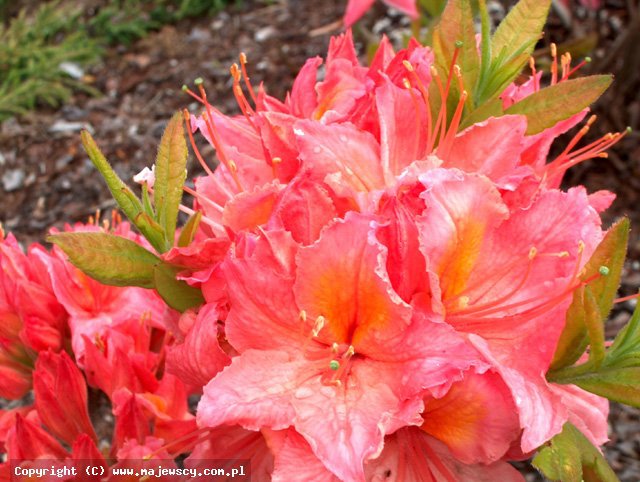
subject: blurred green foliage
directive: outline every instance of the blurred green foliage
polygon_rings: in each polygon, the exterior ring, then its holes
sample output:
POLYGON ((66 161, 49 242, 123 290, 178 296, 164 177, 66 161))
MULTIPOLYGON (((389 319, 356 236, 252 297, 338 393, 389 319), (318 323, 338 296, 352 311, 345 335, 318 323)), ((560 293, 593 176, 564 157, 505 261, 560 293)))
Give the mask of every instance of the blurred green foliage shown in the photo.
POLYGON ((39 102, 55 106, 69 97, 73 89, 93 90, 91 88, 66 74, 60 67, 63 62, 71 62, 82 65, 95 61, 100 56, 100 49, 96 41, 90 38, 85 30, 76 28, 80 15, 80 10, 61 6, 57 1, 40 6, 35 14, 31 18, 23 11, 8 24, 7 28, 0 23, 0 121, 17 114, 21 114, 33 108, 39 102))
POLYGON ((23 114, 39 104, 47 104, 55 107, 69 98, 73 90, 82 90, 92 93, 99 93, 80 79, 71 78, 62 67, 65 62, 85 67, 99 60, 105 48, 111 45, 129 45, 164 25, 174 23, 184 19, 211 15, 232 4, 239 5, 242 0, 103 0, 92 16, 86 16, 79 5, 83 2, 56 0, 42 3, 33 13, 28 14, 25 8, 15 15, 17 1, 0 0, 0 122, 11 116, 23 114))

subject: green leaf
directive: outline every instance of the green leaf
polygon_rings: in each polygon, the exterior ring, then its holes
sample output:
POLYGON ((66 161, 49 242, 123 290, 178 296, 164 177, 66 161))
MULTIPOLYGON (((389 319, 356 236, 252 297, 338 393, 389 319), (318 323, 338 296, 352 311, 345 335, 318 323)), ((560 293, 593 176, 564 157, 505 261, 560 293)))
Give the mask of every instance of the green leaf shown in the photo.
POLYGON ((605 356, 605 345, 604 322, 594 295, 590 287, 586 286, 584 289, 584 306, 586 327, 589 339, 589 360, 597 370, 599 368, 605 356))
POLYGON ((526 62, 533 51, 537 42, 541 38, 552 0, 520 0, 509 12, 496 30, 491 41, 492 58, 494 71, 499 70, 513 58, 520 57, 526 62))
POLYGON ((118 205, 128 218, 132 221, 142 210, 142 205, 135 195, 124 182, 120 179, 104 156, 88 131, 84 130, 81 134, 82 143, 93 164, 98 170, 106 181, 107 185, 118 205))
MULTIPOLYGON (((550 374, 553 379, 553 372, 569 366, 576 362, 584 352, 588 343, 588 327, 591 326, 591 337, 595 336, 594 330, 603 330, 603 321, 607 318, 612 306, 620 281, 621 274, 624 262, 629 231, 629 220, 625 218, 612 225, 586 264, 580 278, 584 282, 589 281, 588 288, 595 305, 588 308, 585 303, 585 290, 584 286, 577 289, 574 293, 573 301, 566 315, 566 325, 560 337, 550 369, 550 374), (608 268, 608 274, 604 276, 599 274, 600 270, 604 265, 608 268), (600 322, 595 321, 595 311, 599 312, 600 322), (591 311, 591 320, 587 311, 591 311)), ((598 350, 598 357, 602 354, 598 350)), ((600 351, 600 346, 595 348, 600 351)))
POLYGON ((459 129, 460 131, 466 128, 483 121, 491 117, 499 117, 503 115, 502 103, 501 99, 493 99, 479 106, 468 114, 463 117, 459 129))
POLYGON ((550 368, 550 372, 569 366, 576 362, 584 352, 588 344, 588 340, 586 324, 586 317, 584 301, 584 286, 582 286, 573 293, 573 300, 566 314, 566 323, 559 339, 557 347, 550 368))
POLYGON ((154 225, 146 221, 146 215, 142 203, 123 181, 119 177, 115 172, 98 147, 91 135, 86 131, 82 131, 81 136, 82 142, 85 149, 91 160, 103 177, 112 195, 120 208, 128 218, 140 231, 156 250, 162 253, 165 243, 163 232, 157 230, 154 225))
POLYGON ((178 247, 185 247, 190 245, 194 238, 196 232, 198 228, 202 215, 202 211, 196 211, 189 219, 182 229, 178 241, 178 247))
POLYGON ((551 439, 548 445, 540 449, 531 463, 550 480, 564 482, 618 482, 616 475, 598 449, 571 423, 567 422, 564 426, 562 432, 551 439))
POLYGON ((563 81, 543 89, 521 100, 507 109, 504 114, 521 114, 527 116, 528 124, 527 135, 536 134, 578 113, 591 104, 606 90, 612 81, 612 77, 608 75, 596 75, 563 81))
POLYGON ((620 284, 620 280, 626 254, 630 226, 628 218, 623 218, 615 223, 607 232, 605 236, 592 255, 585 267, 581 279, 585 281, 597 277, 589 285, 596 299, 602 317, 607 318, 611 310, 616 293, 620 284), (597 276, 602 265, 608 268, 608 276, 597 276))
POLYGON ((137 286, 145 288, 154 288, 154 266, 160 262, 159 258, 133 241, 113 234, 93 232, 77 232, 75 233, 61 233, 49 236, 47 240, 59 246, 69 258, 72 264, 91 277, 104 284, 116 286, 137 286))
POLYGON ((188 152, 184 132, 182 114, 177 112, 169 122, 163 134, 157 155, 155 167, 154 202, 156 210, 156 220, 164 230, 167 251, 173 245, 179 208, 182 197, 182 190, 186 177, 186 168, 188 152))
POLYGON ((635 308, 633 315, 628 323, 617 335, 609 350, 612 361, 616 366, 624 366, 630 363, 636 366, 640 366, 640 303, 635 308))
POLYGON ((619 367, 615 366, 603 368, 596 372, 590 372, 572 377, 566 382, 574 384, 585 390, 608 399, 636 407, 640 407, 640 353, 639 358, 635 361, 636 366, 619 367))
POLYGON ((590 355, 590 361, 581 365, 562 368, 547 375, 549 381, 566 384, 574 384, 590 392, 616 401, 634 406, 640 407, 640 304, 636 309, 630 321, 618 334, 606 353, 600 365, 595 362, 590 355))
POLYGON ((202 295, 201 291, 188 285, 186 282, 176 279, 176 274, 181 270, 164 263, 154 267, 153 276, 155 288, 160 295, 169 306, 181 312, 183 312, 190 308, 194 308, 203 304, 205 300, 202 295))

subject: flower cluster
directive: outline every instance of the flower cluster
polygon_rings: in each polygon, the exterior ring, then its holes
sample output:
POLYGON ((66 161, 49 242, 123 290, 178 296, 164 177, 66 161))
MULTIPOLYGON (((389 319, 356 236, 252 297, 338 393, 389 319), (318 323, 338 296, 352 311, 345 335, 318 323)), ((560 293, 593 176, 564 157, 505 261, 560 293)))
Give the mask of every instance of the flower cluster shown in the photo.
MULTIPOLYGON (((18 399, 33 387, 35 404, 0 412, 0 450, 10 459, 96 460, 169 459, 188 453, 184 465, 197 468, 205 459, 251 459, 251 475, 257 481, 465 481, 524 480, 508 461, 524 459, 572 423, 596 446, 606 442, 608 401, 572 385, 549 382, 548 377, 574 295, 605 274, 584 269, 604 237, 599 214, 614 200, 610 192, 587 193, 584 188, 558 189, 564 173, 572 165, 603 154, 622 134, 610 134, 585 147, 576 147, 593 122, 591 117, 560 155, 548 162, 551 142, 586 118, 586 108, 531 132, 531 118, 512 109, 540 91, 540 72, 521 85, 509 84, 497 98, 501 114, 465 124, 464 112, 469 100, 456 49, 445 78, 432 49, 414 41, 397 53, 384 38, 369 66, 360 65, 349 31, 332 39, 320 81, 321 58, 308 59, 284 102, 250 86, 244 55, 232 69, 233 89, 242 115, 226 116, 209 104, 201 81, 197 92, 186 90, 204 106, 201 115, 184 114, 195 153, 207 174, 183 189, 194 197, 189 224, 176 234, 167 199, 175 198, 166 179, 185 179, 168 161, 136 177, 143 185, 142 203, 109 176, 111 191, 149 239, 131 232, 128 223, 76 225, 52 237, 74 261, 106 286, 73 267, 58 247, 51 252, 34 245, 24 255, 11 235, 1 238, 0 254, 0 397, 18 399), (116 421, 109 441, 96 432, 89 416, 87 383, 112 410, 116 421), (113 266, 100 266, 83 251, 89 243, 111 243, 113 266), (220 164, 212 170, 194 146, 197 131, 214 147, 220 164), (202 394, 194 417, 186 404, 190 394, 202 394)), ((174 160, 183 140, 171 123, 159 157, 174 160)), ((573 72, 566 56, 558 67, 553 51, 552 85, 562 84, 573 72)), ((89 145, 95 163, 105 169, 106 161, 89 145)))
MULTIPOLYGON (((273 480, 522 480, 505 461, 524 457, 558 433, 568 419, 599 445, 606 441, 607 401, 574 387, 554 384, 545 380, 574 291, 586 283, 580 272, 603 236, 598 212, 608 207, 613 195, 603 192, 588 195, 581 186, 562 193, 557 187, 566 168, 600 154, 619 134, 546 163, 551 141, 583 119, 585 110, 535 135, 527 135, 527 117, 515 114, 491 118, 458 132, 465 90, 451 116, 446 113, 450 83, 462 80, 455 65, 447 79, 439 79, 431 49, 414 42, 396 54, 385 38, 368 68, 359 64, 349 32, 331 41, 323 81, 317 81, 320 58, 308 60, 283 103, 259 91, 252 104, 243 94, 243 78, 251 95, 243 57, 240 67, 233 67, 234 89, 243 116, 226 117, 208 103, 204 89, 191 94, 204 104, 204 114, 188 119, 216 149, 220 166, 210 174, 195 180, 195 210, 202 212, 201 229, 193 245, 169 253, 168 258, 182 257, 183 279, 202 288, 207 304, 190 330, 217 358, 206 364, 178 358, 168 369, 185 377, 199 365, 204 394, 196 412, 200 427, 238 427, 263 433, 274 455, 273 480), (435 110, 428 90, 435 82, 443 100, 435 110), (223 359, 217 340, 222 329, 229 359, 223 359), (203 343, 203 323, 219 325, 203 343), (201 259, 215 242, 217 258, 201 259), (227 366, 219 374, 210 368, 227 366)), ((507 88, 501 97, 505 108, 539 90, 539 73, 526 84, 507 88)))

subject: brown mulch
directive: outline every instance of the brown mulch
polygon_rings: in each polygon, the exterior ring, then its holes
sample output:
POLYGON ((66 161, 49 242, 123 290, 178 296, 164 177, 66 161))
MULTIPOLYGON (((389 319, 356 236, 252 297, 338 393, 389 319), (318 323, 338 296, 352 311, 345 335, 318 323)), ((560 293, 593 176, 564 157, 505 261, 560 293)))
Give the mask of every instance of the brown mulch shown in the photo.
MULTIPOLYGON (((180 89, 182 84, 191 84, 196 77, 204 78, 210 100, 224 112, 236 112, 228 69, 242 51, 248 55, 250 74, 254 83, 263 81, 269 93, 282 99, 296 73, 307 58, 325 53, 332 30, 312 36, 308 32, 323 28, 340 19, 346 0, 281 0, 267 5, 256 0, 245 0, 241 9, 230 9, 213 17, 189 20, 154 33, 129 48, 112 47, 103 63, 85 73, 105 96, 94 98, 78 93, 59 110, 42 110, 19 119, 10 119, 0 125, 0 222, 24 243, 41 242, 50 226, 61 227, 64 222, 84 221, 98 209, 106 211, 115 206, 100 177, 80 147, 79 130, 88 127, 120 176, 126 180, 154 161, 156 146, 165 125, 174 112, 188 106, 192 112, 198 109, 180 89)), ((632 0, 607 0, 597 13, 574 6, 571 19, 553 10, 542 46, 550 41, 581 46, 591 41, 593 62, 585 72, 615 72, 617 81, 593 109, 599 116, 590 138, 630 126, 635 130, 610 151, 609 160, 589 161, 569 172, 568 185, 583 184, 591 191, 606 189, 617 192, 618 198, 604 220, 608 223, 622 215, 630 216, 633 226, 640 226, 640 78, 640 6, 632 0)), ((614 404, 611 417, 611 441, 604 450, 622 482, 640 481, 640 411, 614 404)), ((621 294, 634 294, 640 285, 640 230, 634 227, 621 294)), ((378 5, 356 32, 357 39, 407 23, 378 5)), ((627 302, 618 306, 609 327, 613 332, 627 321, 635 303, 627 302)), ((488 2, 496 18, 504 12, 503 2, 488 2)), ((204 156, 212 159, 212 149, 200 143, 204 156)), ((190 177, 200 172, 195 162, 189 167, 190 177)), ((527 474, 527 480, 541 480, 532 472, 527 474)), ((356 47, 364 53, 366 45, 361 41, 356 47)), ((76 0, 94 5, 97 0, 76 0)))

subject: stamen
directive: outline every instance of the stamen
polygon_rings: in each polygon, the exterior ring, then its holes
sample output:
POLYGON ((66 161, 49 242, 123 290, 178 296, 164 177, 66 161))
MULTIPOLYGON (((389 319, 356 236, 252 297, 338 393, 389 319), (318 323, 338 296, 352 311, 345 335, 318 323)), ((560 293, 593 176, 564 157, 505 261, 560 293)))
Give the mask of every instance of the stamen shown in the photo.
POLYGON ((188 110, 184 108, 183 114, 190 143, 193 150, 200 164, 209 176, 213 176, 213 172, 204 160, 195 142, 192 131, 191 127, 190 118, 190 114, 188 110))
POLYGON ((338 360, 333 359, 332 361, 331 359, 329 366, 330 370, 335 371, 336 371, 340 368, 340 364, 338 360))
POLYGON ((582 61, 568 73, 567 77, 569 77, 579 70, 585 65, 591 62, 593 60, 589 57, 585 57, 583 61, 582 61))
POLYGON ((321 316, 318 316, 315 322, 314 326, 312 330, 312 335, 313 337, 317 337, 325 325, 326 320, 324 316, 320 315, 321 316))
POLYGON ((417 87, 425 103, 427 119, 427 153, 431 152, 435 143, 435 139, 433 138, 432 127, 432 118, 428 91, 424 84, 409 61, 406 60, 402 62, 404 66, 410 74, 416 87, 417 87))
POLYGON ((640 293, 637 293, 637 294, 625 296, 625 297, 618 298, 614 300, 614 303, 619 303, 634 299, 636 299, 640 297, 640 293))
POLYGON ((563 152, 550 163, 545 166, 545 177, 552 178, 562 174, 568 169, 586 160, 596 158, 605 158, 609 155, 604 152, 619 141, 630 132, 629 128, 623 132, 612 133, 608 133, 599 139, 571 153, 571 149, 582 139, 596 119, 596 116, 591 116, 585 125, 573 138, 563 152))
POLYGON ((532 79, 534 86, 534 91, 537 92, 540 90, 540 86, 537 77, 537 73, 535 65, 535 60, 533 56, 532 55, 529 59, 529 66, 532 72, 532 79))
POLYGON ((255 106, 257 103, 254 91, 250 82, 250 79, 247 73, 246 66, 247 62, 247 58, 245 53, 241 51, 239 58, 240 61, 242 74, 244 78, 246 87, 249 92, 255 106))

